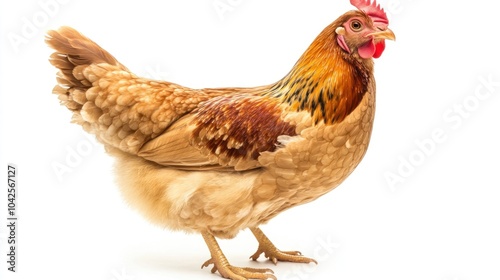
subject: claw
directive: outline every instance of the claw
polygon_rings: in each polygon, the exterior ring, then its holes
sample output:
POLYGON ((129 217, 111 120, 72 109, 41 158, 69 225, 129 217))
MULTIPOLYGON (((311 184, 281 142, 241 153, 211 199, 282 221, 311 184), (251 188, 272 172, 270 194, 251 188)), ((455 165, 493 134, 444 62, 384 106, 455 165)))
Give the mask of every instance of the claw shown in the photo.
POLYGON ((251 230, 256 237, 259 242, 259 246, 256 252, 250 258, 255 261, 257 260, 262 253, 264 253, 264 256, 270 260, 276 265, 278 261, 283 261, 299 263, 309 263, 313 262, 317 265, 317 261, 311 258, 304 257, 300 251, 281 251, 276 248, 273 244, 264 234, 260 229, 256 228, 251 230))
POLYGON ((217 268, 212 258, 206 261, 202 264, 201 269, 202 269, 211 265, 212 264, 214 264, 213 268, 211 269, 211 273, 215 273, 217 270, 217 268))
POLYGON ((262 253, 264 253, 264 256, 270 260, 276 265, 278 261, 283 261, 299 263, 309 263, 313 262, 317 265, 317 261, 311 258, 305 257, 298 251, 281 251, 274 247, 268 248, 263 248, 259 246, 259 248, 256 253, 249 257, 254 261, 258 261, 257 260, 262 253))

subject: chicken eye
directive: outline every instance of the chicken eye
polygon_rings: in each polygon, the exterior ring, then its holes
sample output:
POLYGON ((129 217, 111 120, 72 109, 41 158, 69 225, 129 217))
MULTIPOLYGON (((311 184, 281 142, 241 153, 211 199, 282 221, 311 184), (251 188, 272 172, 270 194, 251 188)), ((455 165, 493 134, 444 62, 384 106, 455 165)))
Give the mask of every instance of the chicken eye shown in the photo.
POLYGON ((363 26, 361 22, 358 20, 353 20, 350 25, 351 29, 354 31, 359 31, 361 30, 363 26))

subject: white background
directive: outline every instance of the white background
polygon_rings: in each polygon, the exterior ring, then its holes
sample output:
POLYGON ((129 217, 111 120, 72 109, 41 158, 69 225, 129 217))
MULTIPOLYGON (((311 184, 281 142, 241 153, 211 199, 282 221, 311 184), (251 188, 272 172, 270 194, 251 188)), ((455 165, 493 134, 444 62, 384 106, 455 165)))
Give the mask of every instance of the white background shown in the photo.
MULTIPOLYGON (((2 186, 0 192, 2 225, 0 229, 1 252, 0 279, 94 279, 99 280, 220 279, 199 266, 210 256, 201 236, 174 232, 151 225, 123 202, 113 179, 112 160, 92 138, 87 138, 80 127, 70 124, 70 114, 51 93, 57 71, 46 61, 51 52, 43 42, 45 31, 65 24, 74 27, 104 47, 137 74, 164 79, 192 87, 252 86, 271 83, 283 77, 319 32, 351 7, 347 1, 248 1, 244 0, 168 1, 61 1, 40 0, 36 1, 2 1, 0 9, 1 50, 0 117, 2 186), (18 167, 18 273, 7 272, 6 265, 7 229, 4 225, 6 209, 6 165, 14 162, 18 167), (213 3, 229 3, 231 10, 218 14, 213 3), (71 170, 58 177, 53 168, 59 164, 71 170), (48 9, 42 3, 57 3, 48 9)), ((376 123, 369 151, 357 170, 339 188, 314 202, 285 212, 262 228, 282 250, 301 250, 305 255, 318 258, 319 266, 248 261, 257 244, 247 230, 233 240, 221 241, 222 248, 233 265, 273 268, 279 279, 485 280, 500 280, 500 147, 500 87, 498 83, 487 92, 480 80, 500 81, 497 8, 487 1, 381 1, 388 12, 391 27, 397 36, 397 42, 387 42, 386 52, 375 62, 378 89, 376 123), (400 181, 387 182, 386 175, 399 176, 400 181), (428 140, 440 130, 439 142, 428 140)))

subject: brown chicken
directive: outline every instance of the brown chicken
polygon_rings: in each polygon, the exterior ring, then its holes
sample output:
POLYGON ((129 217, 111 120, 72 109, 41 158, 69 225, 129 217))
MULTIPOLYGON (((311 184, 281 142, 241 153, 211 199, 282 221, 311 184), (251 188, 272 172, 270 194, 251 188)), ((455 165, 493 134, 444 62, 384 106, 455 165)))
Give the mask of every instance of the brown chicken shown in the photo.
POLYGON ((250 257, 255 261, 263 252, 271 261, 316 262, 295 251, 279 251, 258 227, 285 210, 314 200, 335 188, 355 169, 367 150, 373 124, 375 105, 375 82, 373 74, 373 58, 379 58, 385 47, 385 39, 394 39, 394 33, 388 27, 388 17, 376 2, 357 0, 350 1, 358 10, 347 12, 323 30, 285 77, 274 84, 252 88, 223 88, 193 89, 172 83, 141 78, 132 73, 111 55, 92 41, 70 27, 48 32, 47 44, 56 50, 50 57, 50 62, 59 69, 56 86, 53 91, 64 105, 73 112, 73 122, 79 124, 106 146, 106 151, 117 159, 116 172, 120 188, 128 202, 154 223, 176 230, 201 233, 212 256, 202 267, 213 264, 212 273, 217 271, 226 279, 277 279, 269 269, 238 268, 230 265, 219 247, 215 238, 232 238, 248 227, 259 241, 258 251, 250 257))

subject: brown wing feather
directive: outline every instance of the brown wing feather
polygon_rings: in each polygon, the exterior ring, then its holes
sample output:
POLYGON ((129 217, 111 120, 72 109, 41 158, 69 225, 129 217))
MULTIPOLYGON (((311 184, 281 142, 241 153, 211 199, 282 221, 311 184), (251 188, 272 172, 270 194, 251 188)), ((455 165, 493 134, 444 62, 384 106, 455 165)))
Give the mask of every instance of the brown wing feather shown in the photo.
POLYGON ((223 166, 235 166, 237 170, 244 170, 260 166, 257 161, 261 152, 275 150, 278 143, 277 138, 281 135, 296 135, 296 127, 282 119, 283 112, 277 100, 272 98, 245 94, 238 94, 230 96, 223 96, 214 98, 202 103, 195 116, 195 128, 193 132, 193 144, 199 148, 203 154, 219 158, 219 164, 223 166))
POLYGON ((257 168, 261 166, 258 160, 261 152, 268 151, 274 151, 278 144, 278 137, 282 135, 296 136, 296 127, 282 119, 283 112, 276 100, 266 97, 256 96, 249 94, 235 94, 217 97, 201 103, 198 109, 179 120, 165 131, 162 135, 150 141, 140 150, 139 155, 149 160, 165 165, 185 169, 222 169, 242 171, 257 168))

